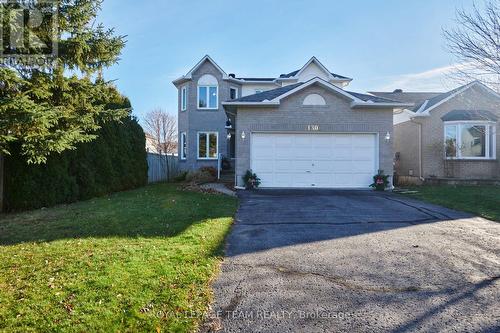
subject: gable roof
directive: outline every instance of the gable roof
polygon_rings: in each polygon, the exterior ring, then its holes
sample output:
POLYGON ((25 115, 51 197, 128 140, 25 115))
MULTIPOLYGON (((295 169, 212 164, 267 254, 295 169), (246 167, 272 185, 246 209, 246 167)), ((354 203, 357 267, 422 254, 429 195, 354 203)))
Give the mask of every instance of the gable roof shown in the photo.
POLYGON ((246 105, 252 105, 256 106, 261 105, 279 105, 281 100, 282 99, 303 89, 314 84, 319 84, 351 100, 352 102, 351 107, 355 108, 356 107, 404 107, 411 106, 414 104, 403 103, 375 96, 346 91, 320 78, 316 77, 308 81, 294 84, 247 96, 234 100, 223 102, 223 105, 229 106, 246 105))
POLYGON ((327 74, 331 76, 332 78, 333 79, 349 81, 352 81, 352 79, 347 77, 330 72, 314 55, 301 69, 297 70, 294 71, 287 74, 281 74, 279 78, 284 79, 292 79, 299 76, 310 64, 314 62, 315 64, 327 74))
POLYGON ((173 81, 174 84, 179 83, 183 81, 188 80, 192 78, 192 74, 202 65, 207 61, 211 63, 222 75, 224 80, 228 78, 228 76, 224 70, 208 55, 205 55, 188 73, 173 81))
POLYGON ((386 98, 400 102, 411 103, 418 105, 424 102, 424 101, 432 98, 442 94, 442 92, 405 92, 401 91, 387 92, 376 92, 374 91, 369 93, 379 97, 386 98))
POLYGON ((474 81, 454 89, 450 91, 426 100, 423 102, 417 105, 412 109, 416 114, 418 116, 428 116, 430 111, 453 98, 464 92, 472 87, 478 86, 483 88, 490 93, 500 99, 500 95, 487 86, 482 83, 478 81, 474 81))

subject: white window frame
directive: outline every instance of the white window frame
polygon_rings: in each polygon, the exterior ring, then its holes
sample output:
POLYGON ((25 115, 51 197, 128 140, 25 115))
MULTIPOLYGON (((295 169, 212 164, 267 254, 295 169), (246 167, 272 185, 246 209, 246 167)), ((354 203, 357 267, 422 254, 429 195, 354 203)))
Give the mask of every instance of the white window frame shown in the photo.
POLYGON ((187 149, 188 151, 187 142, 187 133, 185 132, 181 132, 180 153, 181 160, 186 160, 187 158, 187 149), (186 146, 185 152, 184 150, 184 146, 186 146))
POLYGON ((218 110, 219 106, 219 92, 218 85, 198 85, 197 94, 197 108, 201 110, 218 110), (206 93, 207 107, 200 107, 200 88, 208 88, 206 89, 206 93), (216 88, 216 107, 209 107, 210 101, 210 88, 216 88))
POLYGON ((218 136, 219 133, 215 131, 199 131, 201 132, 197 132, 197 159, 200 160, 217 160, 219 152, 218 153, 219 134, 218 136), (207 136, 206 148, 207 156, 203 157, 200 157, 200 149, 199 151, 200 145, 200 134, 206 134, 207 136), (209 152, 210 142, 209 138, 211 134, 215 134, 216 136, 216 152, 215 157, 209 157, 209 152))
POLYGON ((239 92, 238 94, 239 89, 237 87, 231 86, 230 89, 230 96, 231 94, 231 90, 235 90, 236 94, 235 92, 235 98, 233 99, 238 99, 239 97, 239 92))
POLYGON ((446 156, 446 149, 444 149, 444 158, 448 160, 496 160, 496 123, 491 121, 449 121, 444 123, 444 141, 446 144, 446 126, 456 126, 456 135, 457 157, 450 157, 446 156), (485 126, 486 131, 485 136, 485 157, 473 157, 461 156, 462 136, 461 138, 462 128, 464 125, 471 126, 485 126), (490 137, 493 136, 493 145, 492 150, 490 144, 490 137), (494 156, 489 156, 491 150, 492 151, 494 156))
POLYGON ((181 89, 181 111, 186 111, 187 109, 187 86, 183 86, 181 89))

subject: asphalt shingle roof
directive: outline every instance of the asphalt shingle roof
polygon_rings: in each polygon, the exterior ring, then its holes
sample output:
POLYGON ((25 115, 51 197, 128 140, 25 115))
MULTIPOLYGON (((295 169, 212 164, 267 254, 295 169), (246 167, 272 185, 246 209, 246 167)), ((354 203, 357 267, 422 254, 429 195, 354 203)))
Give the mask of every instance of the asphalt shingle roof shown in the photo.
POLYGON ((444 121, 467 121, 471 120, 476 121, 474 120, 489 121, 498 121, 498 117, 489 111, 483 110, 453 110, 446 114, 441 118, 444 121))
POLYGON ((443 93, 441 92, 369 92, 369 93, 383 98, 387 98, 396 101, 404 103, 413 103, 417 105, 422 103, 426 100, 431 99, 443 93))
MULTIPOLYGON (((280 78, 289 78, 294 76, 301 70, 296 70, 287 74, 282 74, 281 73, 280 78)), ((342 79, 350 80, 350 78, 340 75, 333 73, 329 73, 332 75, 337 78, 342 79)))
MULTIPOLYGON (((256 94, 245 96, 238 99, 232 100, 229 102, 262 102, 266 100, 271 100, 284 94, 308 82, 300 82, 298 83, 266 91, 256 94)), ((344 90, 347 93, 355 97, 364 101, 372 101, 376 103, 398 103, 398 101, 393 100, 376 96, 358 93, 344 90)))
POLYGON ((262 102, 265 100, 271 100, 279 96, 284 94, 289 91, 294 89, 304 84, 304 82, 299 82, 301 83, 298 83, 270 90, 260 93, 242 97, 234 100, 231 100, 231 102, 262 102))
POLYGON ((366 102, 366 101, 370 101, 370 100, 376 103, 398 103, 399 101, 394 100, 377 96, 365 94, 358 93, 349 91, 344 91, 346 92, 366 102))

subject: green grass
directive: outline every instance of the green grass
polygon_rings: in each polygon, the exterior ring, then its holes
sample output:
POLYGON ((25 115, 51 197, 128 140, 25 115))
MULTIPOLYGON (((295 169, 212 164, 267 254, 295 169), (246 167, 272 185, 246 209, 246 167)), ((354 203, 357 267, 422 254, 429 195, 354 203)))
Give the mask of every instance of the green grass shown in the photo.
POLYGON ((419 192, 416 194, 410 194, 409 196, 413 197, 451 208, 476 214, 487 219, 496 221, 500 221, 500 186, 422 186, 411 189, 419 192))
POLYGON ((37 332, 85 332, 94 331, 127 332, 145 331, 150 332, 182 332, 195 330, 211 299, 210 283, 218 271, 224 239, 230 228, 237 205, 237 199, 224 196, 181 191, 176 185, 158 184, 89 201, 23 213, 0 216, 0 331, 37 332))

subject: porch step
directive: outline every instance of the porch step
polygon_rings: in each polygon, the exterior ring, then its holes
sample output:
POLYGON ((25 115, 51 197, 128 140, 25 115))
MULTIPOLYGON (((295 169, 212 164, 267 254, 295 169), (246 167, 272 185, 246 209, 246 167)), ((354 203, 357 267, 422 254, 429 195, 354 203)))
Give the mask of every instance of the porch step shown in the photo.
POLYGON ((233 172, 229 173, 223 172, 222 174, 221 172, 220 178, 218 182, 223 183, 229 184, 233 184, 235 179, 235 175, 233 172))

